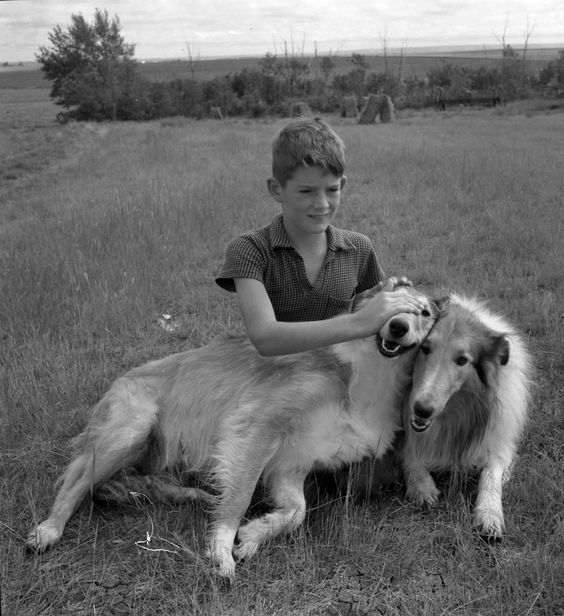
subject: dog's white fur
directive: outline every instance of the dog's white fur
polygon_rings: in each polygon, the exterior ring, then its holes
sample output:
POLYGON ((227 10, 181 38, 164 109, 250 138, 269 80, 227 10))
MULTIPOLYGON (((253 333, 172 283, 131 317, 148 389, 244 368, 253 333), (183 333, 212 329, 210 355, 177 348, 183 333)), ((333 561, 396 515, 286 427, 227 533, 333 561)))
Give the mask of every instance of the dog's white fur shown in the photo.
POLYGON ((505 531, 502 504, 502 485, 508 479, 518 444, 527 420, 532 378, 532 361, 524 340, 506 320, 490 311, 485 304, 473 299, 452 295, 448 306, 419 350, 414 367, 412 389, 403 411, 405 442, 400 455, 407 483, 407 495, 420 504, 432 505, 436 502, 439 492, 429 471, 460 469, 478 469, 480 473, 477 498, 474 511, 474 522, 481 534, 489 538, 500 539, 505 531))
MULTIPOLYGON (((401 404, 408 390, 412 364, 418 344, 424 340, 438 315, 438 308, 424 296, 406 287, 395 292, 416 294, 429 306, 422 315, 404 314, 391 318, 378 334, 392 347, 404 351, 394 357, 383 357, 374 338, 355 340, 310 352, 274 358, 261 357, 245 337, 224 340, 145 364, 118 379, 94 409, 86 430, 79 436, 74 458, 66 470, 49 518, 31 530, 27 544, 41 552, 59 540, 70 516, 84 498, 123 469, 134 466, 153 476, 179 467, 185 472, 202 474, 213 494, 198 487, 168 486, 154 478, 149 486, 174 499, 203 498, 213 505, 209 545, 210 558, 223 576, 234 576, 235 558, 251 557, 264 541, 299 526, 305 517, 304 480, 309 471, 321 468, 336 468, 367 456, 381 457, 390 447, 401 424, 401 404), (260 477, 270 494, 274 507, 273 511, 240 525, 260 477)), ((375 289, 361 295, 354 308, 379 290, 375 289)))

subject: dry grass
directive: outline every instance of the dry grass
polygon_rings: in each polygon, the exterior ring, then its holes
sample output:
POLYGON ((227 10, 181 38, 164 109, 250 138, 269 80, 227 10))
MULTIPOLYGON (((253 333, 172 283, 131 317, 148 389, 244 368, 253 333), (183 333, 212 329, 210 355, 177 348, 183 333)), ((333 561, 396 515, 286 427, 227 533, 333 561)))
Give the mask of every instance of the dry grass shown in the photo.
MULTIPOLYGON (((0 454, 2 499, 0 507, 2 615, 113 614, 308 614, 551 616, 564 611, 562 498, 564 363, 561 347, 564 332, 563 273, 563 115, 517 114, 488 112, 405 114, 394 124, 362 127, 351 120, 330 118, 349 146, 349 179, 338 223, 370 234, 388 272, 406 273, 424 289, 465 291, 490 298, 492 306, 508 315, 529 337, 539 368, 531 422, 514 475, 504 495, 508 532, 502 545, 485 545, 471 530, 472 483, 445 480, 442 503, 432 512, 415 509, 404 500, 402 486, 393 486, 366 503, 321 502, 298 532, 267 545, 254 560, 239 565, 237 582, 230 588, 210 575, 199 555, 207 518, 198 506, 178 507, 145 501, 123 509, 85 504, 71 520, 58 547, 41 557, 26 553, 23 540, 30 526, 45 516, 53 498, 53 482, 69 459, 69 439, 83 427, 89 408, 117 374, 142 361, 205 342, 241 327, 234 299, 212 284, 227 240, 237 232, 268 222, 278 210, 266 195, 270 137, 283 122, 195 122, 176 120, 140 125, 50 125, 12 133, 12 143, 25 144, 28 137, 49 145, 39 165, 7 180, 0 190, 0 340, 0 454), (155 324, 159 313, 171 310, 183 318, 181 331, 168 334, 155 324)), ((17 159, 19 150, 7 151, 3 155, 17 159)))

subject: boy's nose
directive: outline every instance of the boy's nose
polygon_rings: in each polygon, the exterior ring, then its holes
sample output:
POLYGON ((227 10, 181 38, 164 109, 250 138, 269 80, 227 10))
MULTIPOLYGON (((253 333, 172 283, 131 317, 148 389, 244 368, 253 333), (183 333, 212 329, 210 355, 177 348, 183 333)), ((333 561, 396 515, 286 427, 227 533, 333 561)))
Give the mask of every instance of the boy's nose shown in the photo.
POLYGON ((329 202, 325 195, 321 194, 316 197, 314 205, 316 210, 328 210, 329 208, 329 202))

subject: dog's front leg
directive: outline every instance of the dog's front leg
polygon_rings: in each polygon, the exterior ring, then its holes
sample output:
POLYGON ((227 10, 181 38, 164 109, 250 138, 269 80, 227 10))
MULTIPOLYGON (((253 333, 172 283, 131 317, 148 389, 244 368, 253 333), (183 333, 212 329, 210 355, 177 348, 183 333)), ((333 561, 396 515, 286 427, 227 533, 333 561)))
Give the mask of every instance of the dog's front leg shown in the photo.
POLYGON ((228 578, 233 578, 235 574, 235 563, 232 552, 237 529, 248 507, 260 476, 272 452, 272 444, 267 442, 261 443, 259 435, 253 438, 252 434, 244 433, 244 438, 236 441, 231 433, 229 440, 218 442, 217 451, 229 453, 216 456, 217 465, 214 471, 215 486, 219 494, 213 516, 214 520, 210 531, 208 554, 212 563, 216 567, 219 574, 228 578), (257 447, 250 447, 248 443, 259 443, 263 445, 262 450, 257 447))
POLYGON ((407 487, 406 494, 407 498, 419 506, 434 506, 438 501, 440 493, 429 471, 424 467, 420 461, 415 461, 408 465, 404 465, 404 471, 407 487))
POLYGON ((232 580, 235 576, 235 562, 232 554, 232 550, 235 537, 237 531, 238 521, 235 525, 224 523, 215 523, 209 539, 209 544, 207 554, 211 562, 217 569, 217 573, 222 576, 232 580))
POLYGON ((505 529, 502 505, 502 485, 506 466, 501 460, 496 460, 489 463, 482 471, 479 482, 478 493, 474 511, 474 522, 478 530, 483 537, 489 540, 501 540, 505 529))
POLYGON ((269 477, 266 484, 275 507, 272 512, 252 520, 247 524, 240 527, 237 536, 238 542, 234 548, 234 555, 239 559, 251 557, 256 553, 261 544, 273 538, 283 532, 290 532, 300 526, 305 518, 306 504, 304 493, 304 484, 306 473, 301 472, 288 476, 281 472, 273 474, 269 477))

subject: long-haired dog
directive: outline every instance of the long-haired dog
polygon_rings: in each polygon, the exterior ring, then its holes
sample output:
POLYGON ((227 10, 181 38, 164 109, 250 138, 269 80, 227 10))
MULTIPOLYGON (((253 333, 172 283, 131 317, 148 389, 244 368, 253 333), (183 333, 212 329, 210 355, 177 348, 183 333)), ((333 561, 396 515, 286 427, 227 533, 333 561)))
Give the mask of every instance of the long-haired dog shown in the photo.
MULTIPOLYGON (((310 352, 278 357, 260 357, 247 338, 231 338, 148 363, 117 379, 95 408, 84 432, 78 438, 74 456, 64 475, 49 518, 31 530, 27 544, 41 552, 59 540, 69 518, 83 499, 122 470, 132 467, 154 477, 147 486, 171 498, 203 498, 213 505, 208 547, 211 560, 222 575, 233 577, 236 558, 250 557, 265 540, 300 526, 305 516, 304 480, 312 469, 335 468, 368 456, 380 457, 389 449, 401 424, 401 405, 408 389, 413 360, 419 344, 424 340, 440 313, 437 305, 407 286, 394 291, 420 296, 427 308, 420 314, 399 314, 389 320, 375 337, 345 342, 310 352), (260 478, 272 499, 273 510, 246 523, 240 524, 260 478), (209 491, 196 487, 167 486, 157 479, 162 472, 177 469, 202 475, 209 491)), ((354 309, 380 289, 376 288, 358 296, 354 309)))
POLYGON ((419 350, 415 361, 411 391, 403 410, 405 438, 400 457, 407 484, 407 496, 419 504, 431 505, 436 502, 439 492, 429 471, 461 469, 480 471, 477 499, 474 510, 474 522, 480 534, 491 539, 500 539, 505 531, 502 504, 502 485, 508 479, 518 444, 528 416, 532 374, 532 361, 524 340, 506 320, 490 311, 482 302, 451 294, 450 302, 442 301, 443 312, 419 350))

